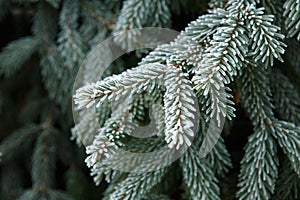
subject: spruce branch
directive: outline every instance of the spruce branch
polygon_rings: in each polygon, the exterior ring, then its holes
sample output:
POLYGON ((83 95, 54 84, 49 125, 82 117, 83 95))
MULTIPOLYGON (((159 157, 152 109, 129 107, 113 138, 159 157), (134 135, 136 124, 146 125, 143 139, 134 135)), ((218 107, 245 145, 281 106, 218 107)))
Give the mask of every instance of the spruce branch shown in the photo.
POLYGON ((188 25, 183 34, 191 38, 192 40, 197 41, 200 43, 210 39, 211 36, 216 32, 218 27, 220 27, 225 24, 226 24, 226 20, 228 17, 228 13, 226 10, 217 8, 217 9, 212 10, 212 12, 208 14, 200 16, 197 20, 193 21, 188 25))
POLYGON ((194 146, 191 146, 187 151, 180 159, 180 164, 183 171, 183 179, 186 184, 189 195, 191 199, 200 200, 208 199, 215 200, 220 199, 220 193, 219 188, 217 184, 217 180, 206 159, 199 159, 198 152, 194 146))
POLYGON ((127 177, 126 174, 120 173, 113 178, 115 179, 112 179, 109 185, 106 189, 103 194, 102 200, 110 200, 110 196, 114 191, 116 186, 127 177))
POLYGON ((169 7, 170 1, 168 0, 142 0, 138 1, 134 0, 127 0, 123 2, 122 9, 118 18, 116 22, 115 27, 114 34, 116 35, 115 40, 118 44, 120 44, 122 48, 127 49, 133 49, 134 46, 138 41, 135 39, 141 36, 141 32, 138 30, 127 31, 133 29, 139 29, 143 27, 166 27, 170 24, 170 20, 171 16, 169 7), (120 32, 125 34, 118 35, 120 32))
POLYGON ((56 145, 55 134, 57 134, 57 130, 52 126, 52 119, 49 115, 40 127, 42 131, 38 137, 35 145, 34 152, 32 158, 32 165, 31 172, 32 180, 33 184, 31 188, 25 191, 17 200, 26 200, 31 199, 36 200, 45 198, 46 199, 55 199, 72 200, 72 198, 68 195, 63 192, 57 190, 53 190, 55 173, 56 153, 56 145))
POLYGON ((155 171, 142 174, 138 174, 130 173, 126 179, 118 184, 115 188, 114 192, 110 194, 110 199, 113 200, 123 200, 138 199, 142 197, 144 195, 150 192, 151 189, 160 182, 162 178, 165 174, 167 170, 165 168, 155 171))
POLYGON ((225 176, 229 171, 229 169, 233 167, 231 160, 230 155, 228 151, 224 142, 224 138, 220 137, 212 150, 207 156, 207 161, 210 165, 214 172, 216 176, 225 177, 225 176))
POLYGON ((106 19, 101 14, 98 10, 94 9, 96 8, 100 9, 100 6, 104 6, 105 5, 97 4, 95 5, 98 5, 94 7, 92 6, 96 4, 94 3, 98 3, 94 1, 90 2, 86 2, 82 0, 79 1, 82 6, 83 10, 89 14, 92 17, 96 20, 103 24, 106 28, 110 30, 114 30, 114 28, 112 24, 116 21, 115 20, 114 18, 106 19))
POLYGON ((89 146, 86 148, 86 152, 89 156, 86 158, 85 162, 86 162, 88 167, 93 167, 96 163, 108 158, 116 151, 117 147, 114 143, 114 142, 109 141, 106 136, 100 133, 94 138, 93 144, 89 146))
POLYGON ((236 195, 241 199, 269 199, 274 192, 275 184, 278 174, 278 160, 276 154, 276 144, 271 135, 276 131, 274 124, 276 121, 272 110, 273 106, 270 102, 271 91, 269 87, 268 73, 269 71, 261 67, 254 67, 253 64, 244 69, 241 79, 242 86, 241 88, 243 99, 243 104, 254 126, 254 133, 250 136, 246 147, 246 151, 242 161, 238 185, 240 189, 236 195))
POLYGON ((274 65, 274 57, 282 62, 283 60, 280 54, 284 54, 286 45, 281 41, 285 38, 283 34, 279 33, 280 29, 278 26, 271 24, 274 20, 274 15, 268 15, 264 14, 264 8, 255 8, 254 6, 250 6, 249 10, 246 11, 249 22, 246 27, 250 30, 251 46, 251 50, 249 56, 253 56, 255 61, 256 62, 261 61, 259 62, 265 63, 265 66, 274 65))
POLYGON ((242 200, 245 199, 269 199, 274 192, 275 188, 275 181, 278 175, 278 161, 276 153, 276 144, 274 140, 267 129, 262 129, 261 127, 257 127, 254 132, 249 138, 248 143, 246 147, 245 154, 241 162, 241 168, 239 178, 239 183, 238 185, 240 189, 237 194, 238 198, 242 200))
POLYGON ((242 162, 242 167, 240 175, 240 181, 239 186, 241 189, 237 194, 241 199, 254 198, 270 198, 270 195, 274 193, 275 180, 277 177, 277 158, 275 154, 275 144, 269 142, 273 141, 272 135, 277 140, 280 146, 289 159, 296 173, 299 174, 299 154, 300 150, 299 141, 299 127, 297 127, 293 124, 276 119, 272 110, 274 107, 270 100, 271 92, 269 85, 269 80, 266 78, 269 71, 260 67, 254 67, 249 65, 242 76, 243 84, 242 90, 244 98, 246 96, 248 97, 242 101, 254 126, 255 134, 250 137, 244 158, 242 162), (249 170, 249 166, 254 165, 254 161, 249 162, 249 156, 253 154, 253 152, 247 153, 247 151, 253 151, 259 147, 253 149, 253 145, 264 145, 259 148, 268 148, 270 153, 263 155, 266 158, 260 162, 264 162, 273 167, 268 167, 263 170, 267 173, 263 177, 270 177, 267 179, 261 179, 258 177, 253 180, 247 180, 246 172, 249 170), (251 193, 247 193, 251 187, 255 187, 256 184, 260 184, 261 193, 257 193, 257 190, 251 193), (261 137, 261 140, 250 139, 256 137, 261 137), (272 169, 273 170, 265 171, 268 169, 272 169), (270 156, 272 160, 269 159, 270 156))
POLYGON ((294 123, 294 124, 299 126, 300 124, 300 97, 296 87, 292 84, 288 77, 287 77, 281 72, 277 69, 274 69, 271 74, 270 79, 271 80, 272 92, 274 96, 274 103, 276 110, 279 114, 281 119, 294 123))
POLYGON ((5 162, 17 154, 21 152, 20 151, 24 150, 24 147, 28 146, 34 139, 40 128, 38 125, 32 124, 28 124, 28 125, 15 131, 8 137, 0 143, 0 160, 1 162, 5 162))
POLYGON ((225 18, 223 26, 217 28, 215 33, 208 47, 203 54, 203 58, 195 71, 195 75, 193 79, 194 84, 200 98, 200 103, 206 106, 204 113, 209 116, 209 119, 215 116, 220 124, 221 117, 226 117, 230 118, 235 116, 234 113, 233 103, 230 99, 232 96, 226 92, 230 89, 223 84, 228 84, 241 68, 247 52, 247 44, 249 40, 244 34, 245 30, 243 26, 243 22, 241 6, 240 4, 233 4, 228 9, 232 14, 227 18, 225 18))
POLYGON ((36 189, 39 190, 43 191, 47 193, 47 190, 53 186, 54 171, 56 150, 54 137, 52 137, 53 132, 52 132, 48 130, 44 130, 38 137, 32 160, 32 180, 36 189))
MULTIPOLYGON (((274 58, 282 61, 282 55, 286 46, 282 41, 284 38, 278 26, 273 25, 274 17, 268 13, 275 8, 269 1, 260 0, 234 1, 213 1, 212 4, 218 4, 220 8, 211 10, 209 14, 203 15, 189 25, 174 42, 158 47, 144 59, 136 68, 91 84, 77 90, 75 101, 79 109, 95 105, 96 109, 108 109, 102 103, 115 101, 119 103, 122 98, 134 99, 133 94, 138 93, 139 98, 142 93, 150 93, 149 102, 154 102, 155 95, 164 94, 163 100, 166 112, 158 117, 164 117, 165 125, 160 128, 160 132, 164 132, 166 141, 172 148, 184 143, 190 145, 190 140, 184 140, 184 132, 191 136, 195 134, 190 128, 194 125, 188 117, 193 118, 191 112, 195 109, 190 97, 194 92, 191 86, 193 84, 199 98, 206 121, 216 116, 220 124, 221 117, 226 117, 230 119, 235 116, 234 111, 231 90, 228 85, 243 71, 242 82, 243 104, 254 126, 254 134, 250 136, 245 155, 242 162, 239 186, 240 190, 237 196, 241 199, 269 199, 273 193, 277 174, 276 138, 294 167, 298 165, 297 161, 298 151, 298 128, 289 123, 279 121, 274 115, 273 111, 274 107, 270 102, 272 98, 267 77, 269 73, 267 67, 273 65, 274 58), (263 9, 257 7, 256 2, 270 7, 266 15, 263 9), (163 81, 165 88, 156 88, 157 81, 163 81), (252 66, 252 60, 267 68, 252 66), (185 127, 189 130, 184 131, 184 123, 189 124, 185 127), (183 123, 176 123, 182 119, 183 123), (288 145, 294 147, 289 149, 288 145)), ((91 147, 95 147, 90 153, 100 152, 105 154, 105 148, 109 153, 109 146, 105 146, 116 142, 114 131, 127 132, 131 131, 122 131, 128 119, 133 123, 134 119, 127 116, 136 115, 143 119, 142 114, 149 105, 133 105, 130 114, 119 119, 114 118, 114 114, 107 119, 91 147), (104 140, 104 135, 108 136, 110 144, 104 140)), ((123 8, 116 24, 116 28, 122 30, 129 30, 129 27, 141 27, 153 19, 154 15, 147 19, 147 13, 151 12, 152 5, 147 7, 144 1, 128 1, 124 2, 123 8)), ((210 175, 224 175, 230 165, 230 161, 228 153, 224 147, 223 141, 219 141, 203 165, 199 160, 193 166, 201 165, 202 174, 210 168, 210 175)), ((90 166, 98 184, 104 173, 109 177, 112 172, 100 164, 98 159, 90 166)), ((81 134, 87 133, 91 139, 96 129, 87 130, 90 125, 94 126, 91 115, 89 120, 81 124, 82 128, 81 134)), ((130 198, 124 191, 128 189, 130 194, 132 188, 127 186, 133 182, 128 180, 125 186, 120 186, 121 182, 112 184, 123 190, 121 195, 115 190, 116 197, 130 198)), ((200 192, 194 196, 204 198, 211 192, 215 199, 219 196, 217 186, 211 191, 198 187, 200 192)), ((286 112, 292 112, 293 107, 298 107, 293 104, 286 112)), ((188 187, 196 187, 191 183, 187 183, 188 187)), ((193 171, 186 174, 194 174, 193 169, 186 169, 193 171)), ((101 15, 100 22, 106 19, 101 15)), ((143 142, 136 142, 137 147, 143 142)), ((133 40, 139 35, 133 35, 133 40)), ((196 192, 191 189, 191 195, 196 192)), ((281 96, 283 103, 287 104, 281 96)), ((216 183, 215 179, 209 181, 216 183)), ((123 106, 128 108, 128 104, 123 106)), ((203 181, 203 185, 207 184, 203 181)))
POLYGON ((96 113, 95 109, 90 109, 90 112, 86 112, 83 114, 81 114, 82 120, 81 120, 72 128, 71 133, 72 131, 72 135, 71 139, 74 140, 76 140, 76 143, 80 146, 83 144, 87 144, 92 143, 93 137, 94 135, 97 131, 99 127, 98 119, 96 117, 96 113))
POLYGON ((32 31, 35 37, 41 40, 45 46, 45 47, 53 41, 54 41, 56 33, 57 33, 57 21, 56 23, 55 19, 57 16, 57 12, 55 9, 45 2, 39 2, 37 8, 36 12, 34 16, 34 20, 32 28, 32 31))
POLYGON ((184 74, 181 70, 176 68, 173 68, 168 71, 166 75, 164 84, 166 88, 166 92, 164 98, 164 104, 166 128, 165 129, 166 141, 169 145, 169 147, 179 149, 180 146, 184 144, 188 146, 192 145, 190 137, 193 137, 195 133, 192 128, 195 127, 195 122, 194 122, 196 110, 195 105, 196 96, 192 89, 191 84, 187 77, 187 74, 184 74))
POLYGON ((41 55, 41 59, 40 63, 41 67, 41 72, 45 86, 49 93, 49 96, 62 106, 62 108, 67 109, 70 104, 71 96, 70 91, 72 91, 73 81, 75 79, 75 75, 76 71, 70 69, 65 63, 55 43, 55 36, 57 32, 57 24, 55 20, 57 14, 55 9, 45 2, 42 1, 38 3, 37 11, 34 17, 33 30, 34 36, 41 41, 41 46, 39 49, 39 54, 41 55))
POLYGON ((298 175, 299 179, 300 177, 300 167, 299 169, 300 163, 300 127, 295 126, 294 124, 282 121, 281 121, 276 124, 276 128, 277 128, 274 134, 274 136, 278 141, 279 145, 283 150, 289 159, 294 170, 298 175))
POLYGON ((94 139, 92 144, 86 147, 86 152, 88 156, 85 160, 88 167, 92 168, 91 173, 94 176, 94 180, 98 185, 102 179, 103 174, 106 174, 112 170, 102 162, 111 157, 119 147, 124 146, 124 145, 120 140, 125 137, 125 134, 130 135, 136 126, 137 128, 136 114, 135 110, 137 106, 137 102, 135 98, 134 100, 128 104, 126 101, 125 104, 129 106, 122 104, 116 109, 112 112, 111 117, 107 119, 103 127, 99 129, 97 134, 94 139))
POLYGON ((78 108, 89 107, 96 103, 96 107, 100 107, 100 103, 106 99, 110 101, 113 100, 118 101, 122 96, 126 96, 130 94, 139 93, 145 90, 153 83, 156 81, 161 81, 167 71, 167 67, 158 63, 151 63, 153 64, 143 65, 126 71, 121 74, 112 76, 105 79, 92 84, 90 84, 78 89, 74 97, 75 104, 77 104, 78 108))
POLYGON ((126 0, 123 4, 120 14, 116 23, 115 31, 124 31, 136 28, 141 28, 145 26, 163 27, 167 26, 170 20, 170 12, 169 7, 170 1, 155 0, 147 1, 143 0, 139 1, 130 0, 126 0))
POLYGON ((169 57, 173 54, 173 46, 170 44, 162 44, 164 45, 159 45, 159 46, 155 48, 155 50, 150 52, 146 57, 142 58, 141 63, 140 61, 138 65, 142 65, 154 63, 167 64, 167 61, 169 57))
MULTIPOLYGON (((274 96, 274 101, 276 109, 279 113, 279 115, 282 119, 293 123, 298 126, 300 125, 300 119, 299 112, 300 114, 299 105, 299 95, 297 90, 287 77, 278 70, 273 70, 271 78, 272 85, 272 89, 274 96)), ((294 169, 288 159, 285 159, 282 165, 279 175, 279 179, 277 185, 278 189, 275 195, 279 198, 286 199, 295 199, 299 198, 298 195, 298 189, 300 185, 300 177, 296 175, 294 169)), ((286 132, 283 132, 278 134, 280 135, 286 132)))
MULTIPOLYGON (((216 177, 224 177, 229 170, 229 169, 233 167, 229 152, 228 151, 224 140, 222 136, 220 135, 218 140, 215 144, 214 146, 205 158, 205 159, 210 166, 210 167, 213 171, 216 177)), ((202 148, 206 143, 206 142, 210 142, 215 139, 214 136, 214 132, 219 131, 217 127, 217 129, 212 127, 205 122, 203 113, 202 112, 200 116, 200 120, 199 129, 197 135, 194 142, 193 143, 194 146, 202 148)))
POLYGON ((250 64, 242 73, 240 82, 242 83, 240 91, 242 92, 242 102, 252 122, 255 126, 259 126, 264 127, 270 125, 274 120, 274 114, 272 110, 274 107, 271 102, 271 89, 270 89, 268 76, 270 71, 259 66, 255 67, 250 64))
POLYGON ((8 44, 0 54, 0 73, 5 75, 6 77, 11 75, 18 71, 22 66, 32 55, 37 49, 38 45, 40 42, 39 40, 33 37, 25 37, 20 39, 19 39, 12 42, 8 44))
POLYGON ((298 0, 286 0, 283 6, 284 7, 284 11, 283 15, 286 17, 285 24, 286 27, 288 31, 288 37, 292 37, 296 35, 297 35, 297 39, 299 42, 300 38, 300 1, 298 0))
POLYGON ((131 105, 130 107, 116 110, 112 113, 112 117, 108 119, 102 128, 100 128, 98 133, 94 139, 92 144, 86 148, 86 153, 91 155, 86 158, 85 162, 87 163, 88 167, 92 167, 98 162, 102 160, 110 157, 118 147, 123 145, 119 140, 125 136, 125 134, 130 135, 135 125, 133 119, 134 116, 132 114, 133 107, 131 105))
MULTIPOLYGON (((110 33, 125 32, 125 36, 115 40, 124 47, 134 47, 142 35, 140 30, 131 32, 130 29, 148 26, 167 27, 171 24, 171 19, 177 19, 177 14, 181 17, 194 17, 192 13, 198 13, 210 6, 209 10, 190 23, 173 42, 159 46, 147 56, 134 68, 94 83, 90 82, 101 79, 96 71, 98 66, 110 64, 107 58, 113 54, 108 47, 94 54, 87 65, 83 80, 85 86, 77 90, 74 98, 79 112, 78 121, 72 131, 72 137, 80 144, 88 145, 86 162, 97 185, 104 179, 109 183, 102 199, 169 199, 163 193, 175 195, 173 190, 163 186, 183 179, 188 197, 192 199, 220 199, 220 191, 216 177, 225 175, 232 165, 223 138, 219 140, 206 158, 199 159, 198 147, 211 139, 206 132, 209 120, 217 118, 219 126, 224 116, 230 121, 235 115, 234 103, 241 103, 249 117, 254 129, 248 140, 240 171, 237 198, 246 200, 261 199, 271 199, 277 188, 276 199, 299 199, 300 173, 300 118, 300 100, 296 85, 298 77, 299 63, 297 45, 291 43, 285 57, 286 66, 293 65, 293 69, 286 73, 288 77, 276 69, 270 68, 277 60, 282 61, 286 46, 283 39, 296 36, 300 41, 300 0, 214 0, 208 1, 132 0, 119 1, 77 0, 45 0, 36 2, 31 0, 0 0, 0 20, 4 18, 9 11, 15 20, 16 12, 24 8, 35 10, 32 29, 33 36, 24 37, 9 43, 0 54, 0 75, 9 76, 16 72, 38 51, 40 61, 40 70, 44 85, 52 99, 65 111, 69 111, 71 93, 76 72, 88 49, 106 38, 110 33), (119 172, 111 168, 121 166, 133 170, 132 163, 143 163, 136 168, 154 169, 169 160, 168 150, 175 152, 183 146, 191 146, 179 160, 183 173, 170 169, 175 178, 168 177, 164 180, 168 168, 141 174, 119 172), (134 154, 153 152, 163 147, 167 147, 152 157, 160 164, 148 160, 146 164, 123 154, 107 165, 105 162, 118 148, 134 154), (157 132, 149 138, 134 138, 134 129, 149 122, 148 112, 154 116, 157 132), (277 144, 284 152, 283 165, 278 179, 278 168, 277 144), (238 92, 234 101, 231 93, 237 77, 238 92), (198 102, 201 109, 200 122, 195 113, 198 102), (200 124, 201 131, 196 132, 197 120, 200 124), (163 188, 155 192, 156 186, 163 188), (182 16, 183 9, 188 10, 182 16), (196 141, 191 141, 194 136, 196 141)), ((2 175, 16 163, 15 157, 37 137, 32 160, 32 178, 33 186, 25 191, 19 199, 23 200, 58 199, 71 199, 66 193, 54 189, 56 155, 68 166, 70 161, 73 168, 74 162, 63 151, 54 151, 66 141, 56 135, 58 131, 47 121, 41 125, 27 125, 15 131, 1 143, 0 148, 4 167, 0 166, 2 175)), ((31 102, 31 100, 21 101, 21 107, 28 110, 35 104, 40 104, 40 100, 31 102)), ((61 123, 63 117, 59 116, 54 120, 61 125, 62 130, 67 130, 69 122, 65 124, 61 123)), ((123 64, 105 74, 118 73, 127 67, 123 64)), ((16 176, 5 175, 0 180, 5 183, 10 178, 21 179, 16 172, 16 176)), ((2 106, 5 112, 11 108, 4 100, 2 106)), ((6 99, 6 92, 1 93, 1 99, 6 99)), ((12 109, 19 111, 19 104, 12 109)), ((30 116, 24 123, 32 121, 30 116)), ((5 189, 9 188, 13 181, 5 189)))
POLYGON ((279 174, 279 178, 277 182, 277 191, 275 197, 279 199, 288 200, 300 199, 299 192, 300 184, 300 180, 298 176, 296 175, 295 174, 294 170, 290 164, 291 163, 286 160, 285 159, 283 163, 282 161, 282 166, 280 171, 279 174))
POLYGON ((75 125, 71 130, 72 134, 71 140, 76 140, 77 145, 87 144, 91 144, 93 140, 95 135, 98 131, 98 129, 104 125, 106 120, 108 119, 111 113, 111 109, 109 106, 111 105, 108 103, 104 103, 101 105, 101 109, 97 109, 91 108, 87 111, 79 112, 79 116, 78 116, 81 120, 77 123, 75 125))
POLYGON ((58 49, 61 54, 64 61, 69 68, 77 68, 81 63, 85 55, 84 52, 84 45, 80 35, 78 31, 77 30, 78 26, 77 22, 79 15, 79 4, 78 0, 73 1, 67 0, 63 3, 62 11, 60 13, 60 20, 59 25, 60 23, 61 32, 57 35, 59 35, 58 40, 58 49))

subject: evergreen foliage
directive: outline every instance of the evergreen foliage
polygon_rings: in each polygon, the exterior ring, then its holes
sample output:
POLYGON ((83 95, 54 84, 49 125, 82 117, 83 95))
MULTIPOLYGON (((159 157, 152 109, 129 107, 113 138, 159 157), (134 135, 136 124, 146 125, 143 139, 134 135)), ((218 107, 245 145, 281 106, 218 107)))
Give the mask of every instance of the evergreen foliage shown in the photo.
MULTIPOLYGON (((9 42, 0 51, 0 72, 1 76, 0 113, 3 118, 3 133, 10 133, 1 136, 0 151, 0 199, 8 200, 61 199, 65 200, 94 199, 120 200, 191 199, 231 199, 236 198, 241 200, 300 199, 300 109, 299 80, 300 0, 213 0, 209 1, 197 0, 126 0, 122 1, 96 0, 0 0, 0 20, 4 21, 21 6, 32 11, 27 13, 32 21, 31 33, 9 42), (128 54, 105 71, 104 77, 96 77, 95 68, 103 61, 98 58, 99 52, 94 52, 93 60, 83 81, 85 85, 76 90, 72 100, 73 86, 78 69, 92 48, 112 34, 116 36, 114 41, 127 49, 133 49, 142 33, 139 29, 132 32, 128 30, 145 27, 186 27, 172 42, 160 45, 146 55, 141 50, 139 55, 128 54), (104 162, 120 149, 141 153, 147 153, 164 148, 173 153, 186 148, 184 154, 175 162, 167 167, 144 173, 117 171, 104 162), (221 128, 225 118, 226 134, 222 135, 207 156, 201 158, 201 144, 210 140, 208 133, 218 131, 209 129, 211 119, 215 119, 216 129, 221 128), (133 134, 136 128, 149 122, 148 113, 155 115, 156 132, 149 138, 135 138, 133 134), (227 143, 248 136, 244 151, 238 149, 240 158, 227 143), (250 124, 244 129, 252 129, 250 136, 241 131, 235 139, 235 130, 243 119, 245 114, 250 124), (223 184, 239 169, 236 187, 223 184), (78 120, 74 126, 72 119, 72 102, 78 111, 78 120), (26 81, 30 80, 30 89, 22 88, 22 82, 15 81, 20 76, 26 81), (190 23, 178 22, 175 17, 189 17, 190 23), (14 122, 5 123, 15 115, 20 115, 14 122), (85 174, 86 167, 90 168, 90 176, 85 174), (68 138, 75 140, 75 147, 68 138), (28 63, 33 64, 28 72, 28 63), (9 123, 14 123, 13 128, 9 128, 9 123)), ((130 165, 130 159, 120 157, 114 166, 130 165)), ((155 156, 167 163, 170 158, 164 152, 155 156)), ((110 56, 108 52, 100 52, 103 58, 110 56)), ((140 168, 150 168, 147 164, 141 164, 140 168)))

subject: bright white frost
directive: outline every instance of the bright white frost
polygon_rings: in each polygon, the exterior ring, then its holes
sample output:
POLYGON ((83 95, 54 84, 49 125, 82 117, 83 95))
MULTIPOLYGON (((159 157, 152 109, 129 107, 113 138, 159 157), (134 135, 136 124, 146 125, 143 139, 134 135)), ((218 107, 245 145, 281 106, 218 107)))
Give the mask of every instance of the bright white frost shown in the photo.
POLYGON ((252 40, 251 51, 249 55, 254 57, 255 62, 261 61, 263 63, 267 66, 271 65, 272 66, 274 62, 274 57, 282 62, 283 60, 280 54, 284 54, 286 45, 281 41, 285 38, 283 34, 279 33, 280 27, 272 24, 274 17, 273 15, 267 15, 263 13, 264 9, 262 8, 257 9, 252 5, 246 12, 248 22, 247 27, 250 31, 250 37, 252 40))
POLYGON ((78 89, 74 97, 75 106, 76 104, 79 109, 86 107, 89 107, 93 105, 100 107, 101 103, 106 100, 111 101, 117 101, 121 98, 131 94, 138 93, 147 89, 147 86, 149 86, 154 82, 162 79, 166 72, 167 67, 161 64, 157 63, 142 65, 132 69, 130 69, 118 75, 114 75, 98 82, 89 84, 78 89))
MULTIPOLYGON (((89 107, 93 105, 99 107, 105 101, 118 101, 125 97, 130 98, 130 95, 144 91, 145 91, 155 83, 160 83, 160 81, 164 81, 164 86, 167 88, 164 96, 165 124, 165 139, 169 147, 178 149, 184 144, 190 147, 192 138, 194 137, 195 122, 195 115, 197 103, 195 102, 196 98, 187 74, 183 73, 180 69, 173 67, 167 67, 156 62, 155 64, 146 64, 126 71, 119 75, 115 75, 98 82, 87 85, 77 90, 75 96, 75 104, 80 108, 89 107)), ((92 144, 94 150, 95 146, 105 152, 101 145, 92 144)), ((91 155, 88 160, 95 156, 91 155)), ((88 150, 90 155, 92 150, 88 150)), ((99 151, 95 154, 99 156, 99 151)), ((108 134, 107 138, 111 138, 108 134)))
POLYGON ((92 145, 88 146, 86 149, 86 153, 91 155, 89 155, 86 159, 85 162, 86 162, 88 167, 92 167, 93 166, 98 162, 104 160, 108 158, 113 154, 117 147, 114 143, 108 140, 107 139, 104 135, 100 134, 98 134, 95 138, 92 145))
POLYGON ((195 126, 194 122, 196 109, 195 108, 196 101, 195 103, 196 96, 192 89, 191 84, 188 78, 187 74, 183 73, 180 69, 173 67, 168 72, 164 83, 167 89, 164 98, 165 120, 166 125, 165 136, 166 141, 169 147, 179 149, 181 145, 186 144, 184 145, 191 146, 191 137, 194 137, 194 133, 193 129, 195 126))

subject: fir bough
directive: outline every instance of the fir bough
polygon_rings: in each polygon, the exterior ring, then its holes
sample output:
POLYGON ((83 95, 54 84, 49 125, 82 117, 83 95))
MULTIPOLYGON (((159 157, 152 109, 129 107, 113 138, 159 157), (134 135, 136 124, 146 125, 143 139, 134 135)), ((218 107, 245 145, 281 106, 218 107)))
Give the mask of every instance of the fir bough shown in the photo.
MULTIPOLYGON (((298 74, 291 76, 291 72, 299 71, 297 52, 299 45, 290 45, 293 37, 300 39, 300 0, 288 0, 283 3, 279 0, 211 0, 208 4, 201 1, 190 1, 140 0, 111 1, 81 0, 62 0, 18 1, 0 0, 0 21, 17 4, 25 4, 35 11, 33 15, 32 35, 20 38, 7 44, 0 53, 0 73, 5 77, 13 76, 17 72, 22 72, 22 67, 36 55, 40 63, 38 71, 49 99, 37 98, 37 103, 25 104, 27 112, 44 107, 38 119, 33 117, 1 142, 0 151, 4 166, 0 174, 7 172, 7 166, 12 166, 16 171, 15 194, 10 195, 5 188, 0 190, 4 198, 12 196, 21 200, 38 199, 82 199, 81 194, 71 191, 71 185, 64 191, 56 190, 55 167, 57 162, 63 162, 71 174, 67 183, 77 182, 84 176, 75 176, 74 171, 80 169, 78 162, 72 159, 77 153, 68 142, 64 145, 66 135, 71 127, 71 93, 76 74, 87 53, 97 44, 111 34, 115 35, 115 42, 124 48, 131 49, 135 46, 142 32, 129 30, 146 26, 163 27, 171 27, 177 20, 171 21, 178 15, 183 18, 187 15, 184 9, 198 10, 199 17, 188 24, 172 42, 158 46, 141 60, 136 67, 129 69, 129 59, 114 65, 116 69, 108 69, 104 79, 93 72, 101 62, 95 54, 84 79, 84 86, 75 91, 74 102, 79 116, 72 130, 72 138, 79 145, 84 144, 86 151, 85 163, 89 167, 97 185, 103 186, 103 182, 107 181, 102 199, 172 199, 176 194, 188 199, 225 199, 223 191, 222 179, 226 179, 229 171, 240 169, 237 186, 238 191, 233 191, 235 197, 242 200, 278 199, 298 199, 300 190, 300 118, 298 74), (186 151, 177 161, 168 167, 140 174, 135 172, 120 172, 103 163, 119 149, 123 149, 142 153, 154 151, 164 146, 175 152, 187 147, 186 151), (203 141, 209 141, 209 121, 215 118, 215 125, 220 128, 226 120, 239 119, 240 103, 252 125, 253 130, 248 139, 240 166, 232 165, 239 159, 233 156, 235 162, 231 162, 230 147, 224 142, 233 138, 221 137, 206 157, 201 157, 201 145, 203 141), (25 152, 32 152, 30 168, 32 181, 29 187, 23 188, 20 170, 13 161, 25 152), (148 113, 154 110, 156 124, 158 128, 152 137, 143 140, 133 138, 134 129, 147 122, 148 113), (164 184, 182 185, 182 190, 172 191, 170 187, 159 187, 164 184), (166 182, 170 173, 178 183, 166 182), (284 55, 287 48, 288 55, 284 55)), ((116 162, 116 167, 126 162, 126 156, 122 161, 116 162)), ((103 57, 110 57, 109 52, 100 52, 103 57)), ((2 176, 1 183, 8 180, 7 176, 2 176)), ((169 158, 162 153, 156 158, 169 158)), ((4 91, 1 97, 7 95, 4 91)))

